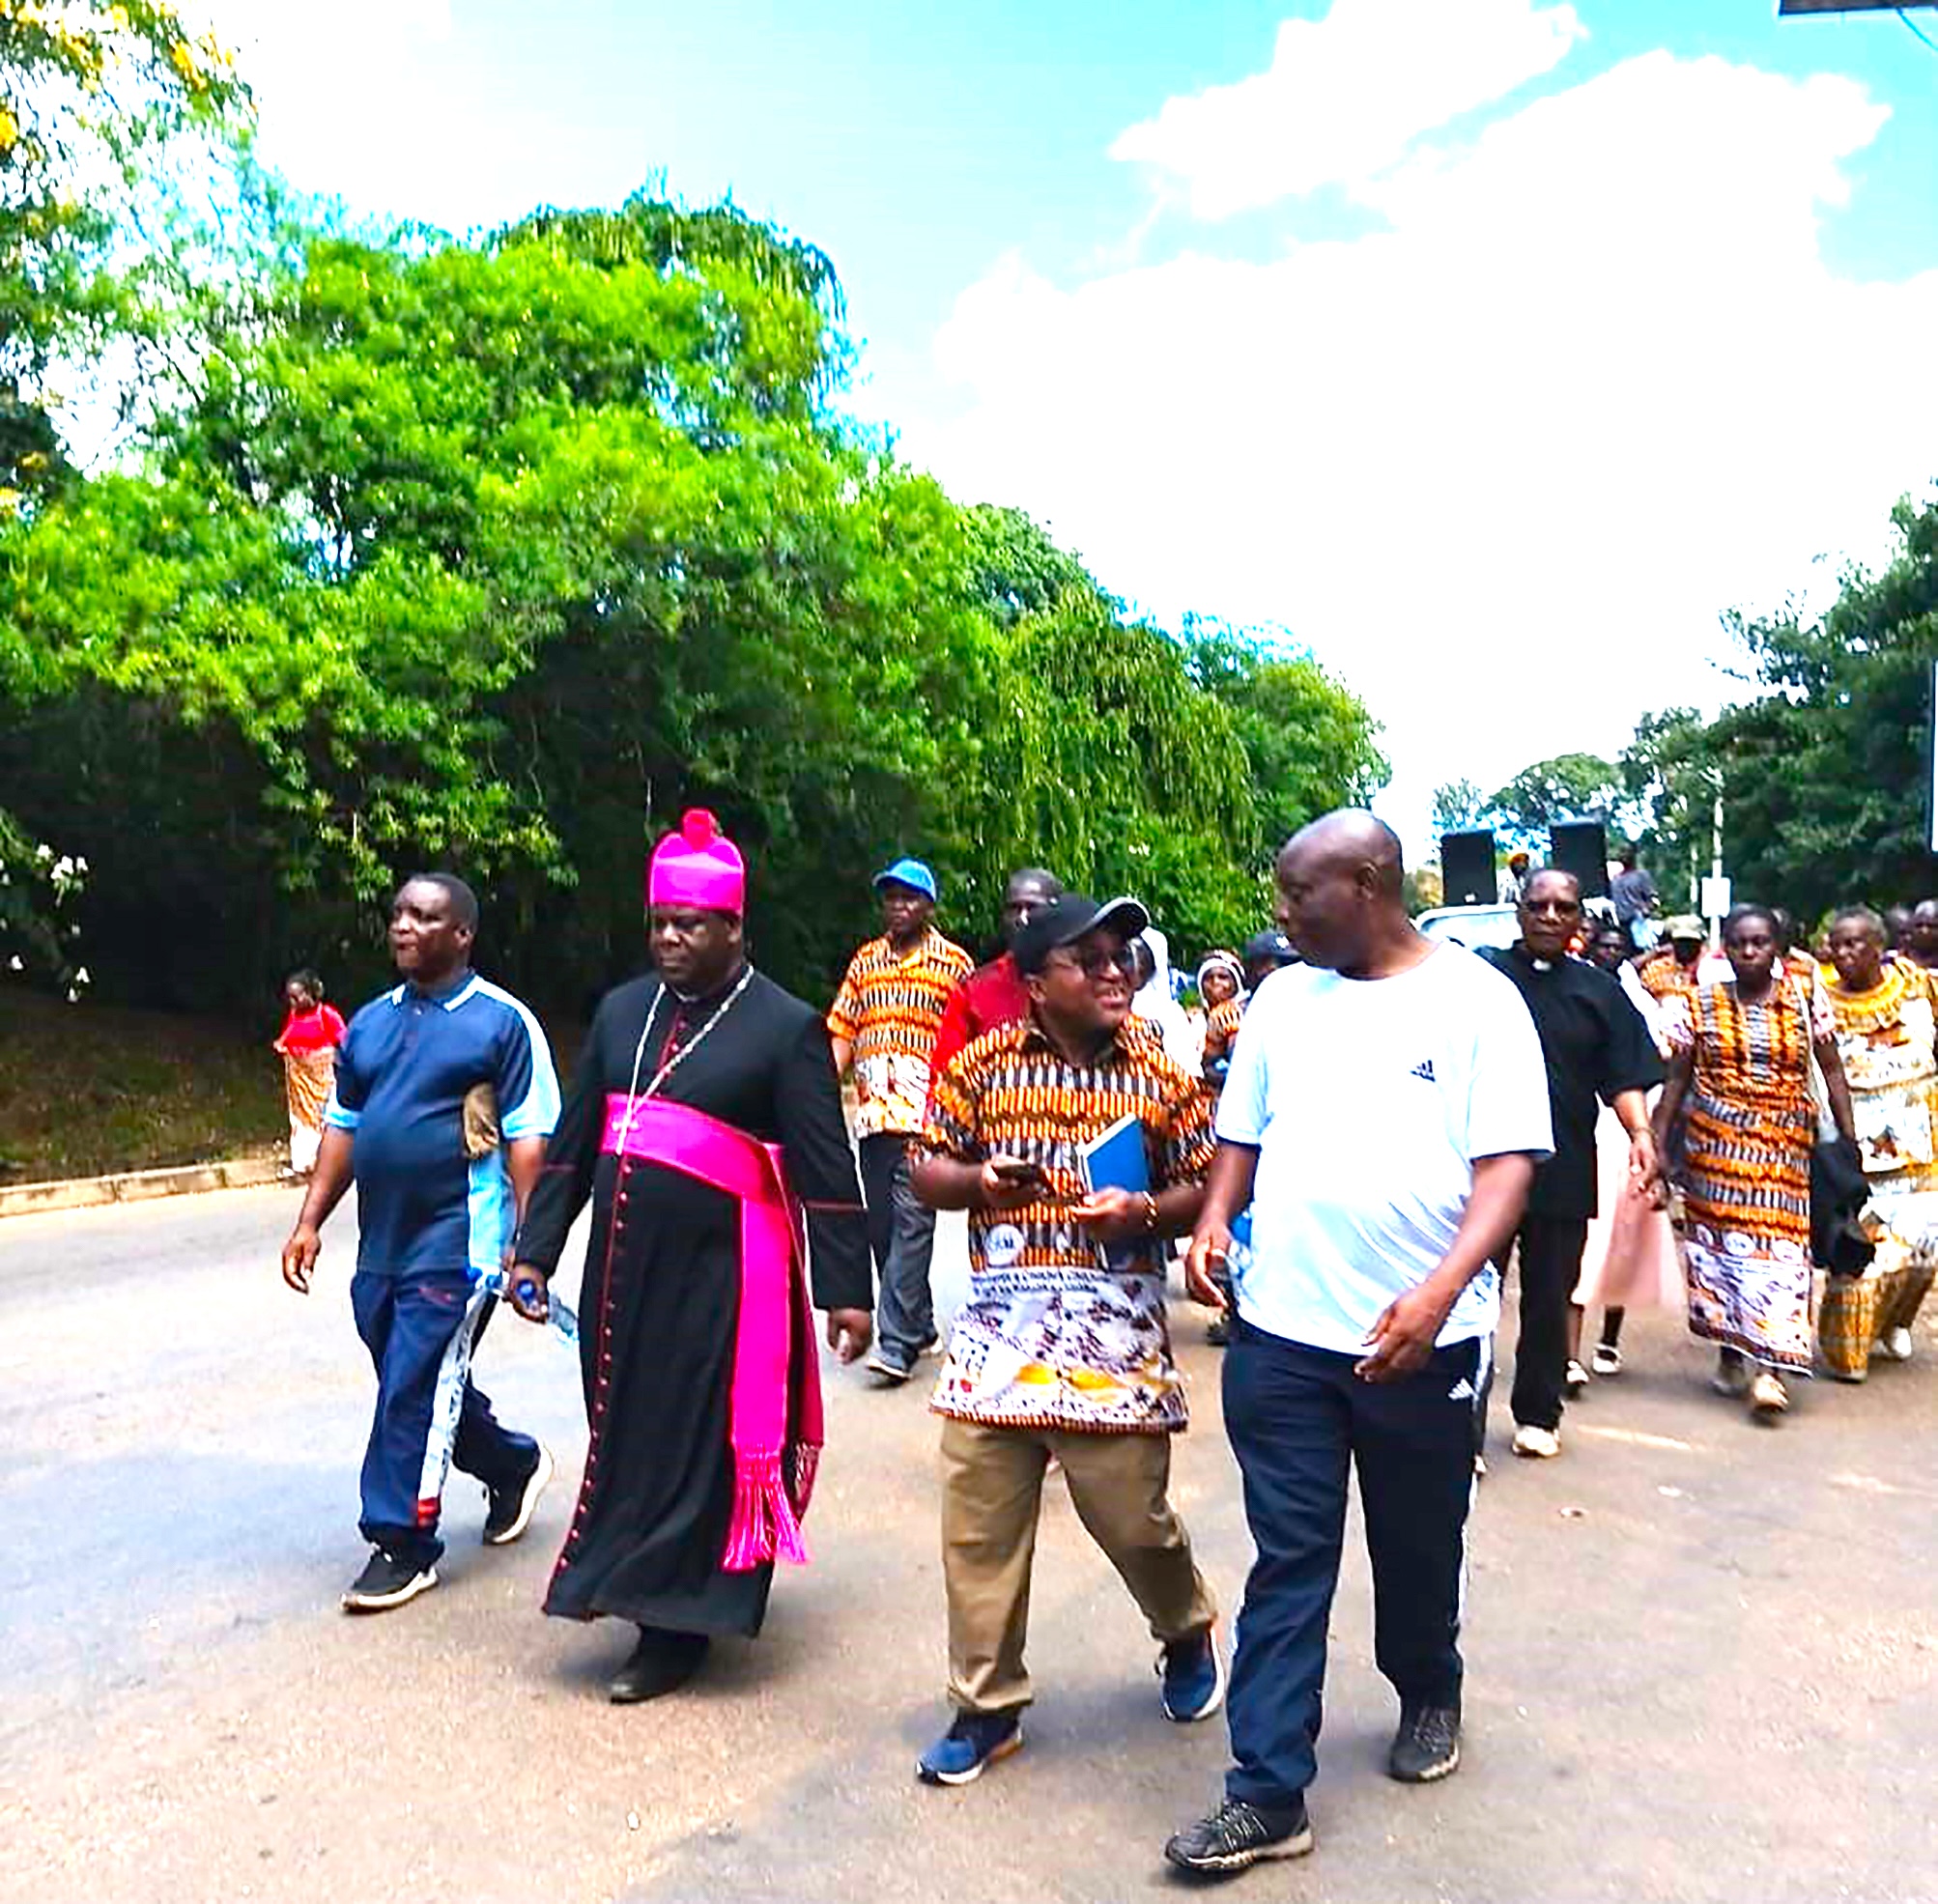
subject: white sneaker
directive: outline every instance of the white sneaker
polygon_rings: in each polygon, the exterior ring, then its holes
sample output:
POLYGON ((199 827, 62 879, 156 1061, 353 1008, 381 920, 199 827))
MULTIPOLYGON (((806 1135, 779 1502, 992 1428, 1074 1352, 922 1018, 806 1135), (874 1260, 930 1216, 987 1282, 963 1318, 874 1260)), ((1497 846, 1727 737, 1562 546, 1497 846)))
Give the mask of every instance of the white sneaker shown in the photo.
POLYGON ((1582 1395, 1590 1383, 1591 1378, 1587 1368, 1578 1360, 1572 1358, 1567 1361, 1564 1372, 1564 1390, 1572 1398, 1582 1395))
POLYGON ((1889 1331, 1875 1344, 1873 1352, 1881 1355, 1886 1359, 1898 1362, 1907 1362, 1914 1357, 1914 1341, 1909 1327, 1896 1327, 1889 1331))
POLYGON ((1557 1431, 1524 1424, 1517 1426, 1511 1444, 1513 1454, 1521 1458, 1544 1460, 1557 1457, 1562 1450, 1557 1431))
POLYGON ((1618 1345, 1603 1343, 1597 1346, 1592 1353, 1591 1366, 1593 1374, 1599 1377, 1613 1377, 1619 1375, 1622 1369, 1622 1354, 1618 1345))

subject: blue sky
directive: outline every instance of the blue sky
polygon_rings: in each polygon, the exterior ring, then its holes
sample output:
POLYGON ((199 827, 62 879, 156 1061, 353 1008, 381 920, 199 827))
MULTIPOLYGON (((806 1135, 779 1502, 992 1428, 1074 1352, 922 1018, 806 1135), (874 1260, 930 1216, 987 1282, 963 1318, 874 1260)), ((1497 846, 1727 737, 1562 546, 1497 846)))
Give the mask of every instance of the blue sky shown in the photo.
POLYGON ((1493 785, 1539 753, 1618 746, 1640 710, 1725 695, 1717 611, 1823 585, 1821 556, 1876 558, 1891 499, 1938 476, 1938 61, 1893 15, 1778 22, 1773 0, 985 0, 971 6, 736 0, 334 0, 328 34, 290 0, 215 0, 211 11, 259 89, 265 154, 302 186, 462 231, 551 203, 611 203, 654 175, 694 202, 726 193, 824 247, 841 272, 863 361, 850 403, 960 495, 1016 501, 1048 519, 1115 590, 1171 619, 1189 610, 1287 626, 1373 702, 1400 769, 1389 808, 1416 838, 1431 785, 1462 773, 1493 785))

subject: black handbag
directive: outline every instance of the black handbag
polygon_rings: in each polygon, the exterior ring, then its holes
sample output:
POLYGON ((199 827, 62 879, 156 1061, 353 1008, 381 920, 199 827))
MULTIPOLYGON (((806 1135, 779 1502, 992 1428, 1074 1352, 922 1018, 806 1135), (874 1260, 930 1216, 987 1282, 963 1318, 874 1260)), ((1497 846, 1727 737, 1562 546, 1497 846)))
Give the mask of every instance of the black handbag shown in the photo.
POLYGON ((1817 1141, 1811 1151, 1810 1171, 1811 1249, 1814 1261, 1835 1276, 1856 1276, 1870 1265, 1876 1248, 1856 1222, 1868 1198, 1869 1190, 1857 1146, 1841 1136, 1817 1141))

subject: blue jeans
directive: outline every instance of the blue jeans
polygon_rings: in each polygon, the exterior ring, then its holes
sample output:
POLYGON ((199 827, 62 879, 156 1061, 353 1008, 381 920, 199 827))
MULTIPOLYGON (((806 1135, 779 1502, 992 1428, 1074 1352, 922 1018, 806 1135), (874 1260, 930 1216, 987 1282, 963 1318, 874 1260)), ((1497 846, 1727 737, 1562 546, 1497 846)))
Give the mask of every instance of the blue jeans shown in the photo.
MULTIPOLYGON (((443 1552, 437 1531, 442 1498, 424 1492, 426 1472, 442 1470, 432 1446, 434 1403, 440 1366, 464 1315, 471 1279, 463 1269, 387 1275, 359 1271, 352 1279, 351 1294, 357 1330, 371 1355, 380 1381, 373 1421, 362 1467, 360 1531, 365 1539, 404 1560, 428 1567, 443 1552)), ((488 1398, 467 1380, 451 1457, 453 1465, 494 1488, 514 1485, 530 1471, 538 1445, 531 1437, 508 1432, 496 1421, 488 1398)), ((476 1332, 480 1338, 495 1303, 488 1304, 480 1316, 476 1332)))
POLYGON ((916 1198, 911 1182, 910 1137, 885 1132, 862 1138, 858 1146, 869 1240, 879 1276, 874 1334, 880 1356, 906 1370, 936 1338, 930 1279, 935 1214, 916 1198))
POLYGON ((1472 1489, 1472 1426, 1482 1345, 1471 1341, 1437 1350, 1417 1374, 1391 1383, 1368 1383, 1353 1374, 1355 1357, 1288 1342, 1239 1321, 1223 1366, 1224 1422, 1241 1471, 1245 1510, 1257 1551, 1240 1616, 1227 1703, 1234 1762, 1227 1777, 1228 1796, 1258 1805, 1286 1806, 1302 1794, 1316 1774, 1329 1615, 1342 1551, 1350 1467, 1356 1465, 1373 1577, 1376 1662, 1406 1703, 1459 1707, 1463 1673, 1458 1642, 1465 1580, 1465 1525, 1472 1489))

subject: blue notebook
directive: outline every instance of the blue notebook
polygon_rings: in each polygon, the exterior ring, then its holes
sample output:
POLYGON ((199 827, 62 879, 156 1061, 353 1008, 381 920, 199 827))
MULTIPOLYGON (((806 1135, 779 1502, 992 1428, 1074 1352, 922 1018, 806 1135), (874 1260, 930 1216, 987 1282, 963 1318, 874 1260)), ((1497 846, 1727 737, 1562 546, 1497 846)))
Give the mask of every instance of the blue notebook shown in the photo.
MULTIPOLYGON (((1080 1158, 1087 1188, 1093 1192, 1104 1187, 1116 1187, 1137 1194, 1148 1193, 1151 1185, 1143 1122, 1133 1115, 1126 1115, 1081 1148, 1080 1158)), ((1108 1248, 1104 1253, 1109 1269, 1118 1272, 1150 1267, 1153 1243, 1141 1242, 1108 1248)))
POLYGON ((1133 1115, 1126 1115, 1081 1148, 1080 1155, 1087 1188, 1093 1192, 1104 1187, 1117 1187, 1135 1193, 1147 1193, 1151 1186, 1143 1123, 1133 1115))

